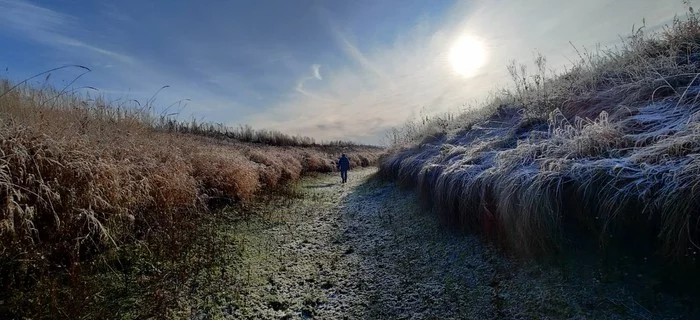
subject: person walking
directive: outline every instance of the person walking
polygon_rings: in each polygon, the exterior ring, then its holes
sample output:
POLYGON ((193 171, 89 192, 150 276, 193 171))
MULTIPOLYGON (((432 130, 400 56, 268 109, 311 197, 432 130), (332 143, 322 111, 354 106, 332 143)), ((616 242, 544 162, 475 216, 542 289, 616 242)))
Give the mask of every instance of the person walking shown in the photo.
POLYGON ((345 154, 344 155, 343 153, 339 159, 338 164, 337 166, 339 170, 341 175, 342 183, 346 183, 347 181, 347 172, 350 168, 350 164, 349 160, 345 154))

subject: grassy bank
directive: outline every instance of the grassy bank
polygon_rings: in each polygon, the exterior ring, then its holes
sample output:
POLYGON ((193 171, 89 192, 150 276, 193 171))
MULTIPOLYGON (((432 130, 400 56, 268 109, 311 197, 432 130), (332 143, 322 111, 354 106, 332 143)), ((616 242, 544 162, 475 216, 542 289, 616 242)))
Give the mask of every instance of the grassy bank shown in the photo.
POLYGON ((142 108, 130 108, 48 88, 39 89, 25 85, 16 86, 2 80, 0 88, 0 197, 3 203, 0 213, 0 283, 3 289, 0 299, 0 315, 15 316, 25 314, 61 316, 62 311, 66 317, 78 315, 82 299, 96 299, 96 287, 88 285, 83 275, 101 268, 115 268, 138 253, 149 257, 146 261, 177 259, 190 244, 204 218, 212 215, 220 205, 244 206, 256 200, 260 195, 281 190, 304 174, 335 171, 334 161, 341 152, 349 153, 353 166, 373 166, 383 149, 340 142, 320 144, 308 138, 290 136, 271 131, 239 130, 253 138, 232 135, 233 129, 210 124, 184 123, 149 114, 149 102, 142 108))
POLYGON ((691 10, 658 33, 646 34, 641 29, 624 39, 624 43, 615 49, 580 53, 580 62, 557 76, 546 72, 546 58, 538 57, 535 62, 537 70, 531 73, 515 64, 508 67, 514 81, 513 89, 505 90, 482 108, 455 115, 438 116, 409 124, 393 133, 394 149, 382 162, 381 174, 417 189, 426 203, 435 207, 449 224, 479 232, 521 256, 540 256, 570 250, 588 242, 598 249, 620 248, 623 254, 646 258, 657 257, 666 262, 697 265, 700 237, 697 185, 700 181, 700 100, 700 16, 691 10))

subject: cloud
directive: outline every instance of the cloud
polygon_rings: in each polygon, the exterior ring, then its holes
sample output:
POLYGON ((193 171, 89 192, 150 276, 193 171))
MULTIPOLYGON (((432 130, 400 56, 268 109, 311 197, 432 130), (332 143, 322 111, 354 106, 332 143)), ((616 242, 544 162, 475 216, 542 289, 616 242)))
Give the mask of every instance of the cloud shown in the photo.
POLYGON ((46 8, 34 5, 26 1, 20 0, 0 0, 0 18, 0 22, 4 27, 13 28, 20 30, 27 31, 33 34, 40 32, 54 32, 54 30, 60 30, 63 26, 72 22, 71 17, 46 8))
POLYGON ((115 60, 121 62, 129 64, 134 64, 136 60, 131 56, 113 51, 108 50, 95 46, 94 46, 72 38, 55 35, 53 41, 58 44, 75 47, 79 49, 86 49, 99 54, 106 56, 115 60))
MULTIPOLYGON (((171 41, 162 42, 160 46, 141 42, 147 38, 129 35, 128 27, 145 28, 149 26, 112 6, 105 6, 93 16, 75 16, 63 13, 22 0, 0 0, 0 34, 26 42, 38 44, 50 49, 39 49, 39 55, 27 57, 40 63, 33 63, 33 68, 54 67, 58 65, 76 63, 90 67, 93 71, 79 81, 100 89, 99 94, 106 95, 109 100, 127 101, 133 99, 144 101, 157 92, 160 87, 169 84, 169 88, 158 92, 154 113, 160 112, 172 103, 185 99, 192 100, 179 117, 186 119, 196 116, 209 121, 227 121, 238 116, 249 114, 253 110, 245 103, 265 98, 260 93, 250 88, 251 79, 259 82, 267 79, 266 75, 252 79, 237 73, 219 60, 215 60, 197 53, 196 49, 203 47, 202 43, 185 43, 178 41, 180 37, 170 37, 171 41), (184 61, 173 62, 169 56, 163 57, 162 52, 174 53, 183 52, 189 54, 184 61), (149 48, 140 54, 134 49, 149 48), (104 25, 93 25, 97 20, 104 25)), ((254 52, 265 63, 277 63, 288 59, 279 49, 273 56, 254 52)), ((42 71, 30 68, 21 71, 19 78, 42 71)), ((214 52, 232 52, 226 47, 206 46, 214 52)), ((67 77, 71 80, 72 74, 56 74, 52 79, 67 77)))
POLYGON ((306 82, 311 80, 314 81, 322 81, 323 79, 320 73, 321 64, 313 64, 311 67, 311 76, 303 76, 297 83, 295 89, 296 92, 301 94, 306 97, 311 98, 316 100, 327 101, 328 99, 323 97, 319 95, 306 90, 304 86, 306 82))
POLYGON ((386 75, 384 70, 372 60, 368 59, 366 55, 350 40, 348 33, 341 31, 339 26, 338 26, 333 18, 332 14, 320 6, 316 11, 320 20, 325 22, 339 48, 353 61, 366 70, 372 73, 383 81, 387 81, 391 86, 392 84, 390 78, 386 75))
POLYGON ((681 5, 673 6, 651 0, 642 1, 626 0, 613 3, 604 0, 580 1, 575 3, 546 0, 527 2, 512 0, 493 1, 460 1, 439 22, 435 20, 420 22, 395 36, 394 40, 372 46, 363 52, 350 39, 354 38, 351 31, 342 31, 327 11, 320 10, 322 19, 329 21, 328 27, 336 40, 337 50, 349 58, 348 63, 337 65, 324 64, 324 81, 312 89, 306 85, 306 81, 320 79, 315 76, 302 76, 294 93, 272 108, 247 117, 246 121, 258 126, 313 136, 320 140, 352 139, 373 143, 380 142, 382 133, 422 113, 456 112, 475 101, 482 101, 494 90, 510 85, 506 66, 512 59, 530 65, 535 52, 540 52, 547 56, 551 68, 559 70, 575 55, 568 41, 589 48, 597 43, 612 43, 645 17, 648 25, 667 20, 683 9, 681 5), (455 74, 447 60, 447 53, 454 39, 465 33, 479 37, 485 42, 489 56, 488 63, 471 78, 466 79, 455 74))
POLYGON ((323 80, 321 75, 320 72, 321 65, 317 64, 313 64, 312 67, 313 73, 315 78, 319 80, 323 80))
POLYGON ((364 68, 380 78, 386 80, 390 79, 389 78, 380 67, 376 66, 374 62, 369 60, 356 46, 349 41, 346 35, 338 31, 334 28, 331 28, 334 32, 336 38, 344 52, 356 62, 364 68))
POLYGON ((423 26, 415 26, 401 35, 402 40, 374 50, 370 53, 363 53, 348 40, 349 35, 334 31, 339 51, 349 56, 349 63, 341 66, 324 66, 324 82, 313 90, 306 88, 305 83, 315 77, 303 76, 296 89, 302 95, 290 95, 287 100, 270 109, 247 118, 247 122, 260 126, 313 136, 321 140, 349 139, 375 143, 380 141, 381 133, 391 127, 400 125, 426 107, 433 111, 455 110, 463 103, 485 91, 487 81, 480 81, 489 74, 483 71, 469 82, 454 74, 448 65, 444 48, 448 46, 454 34, 443 30, 437 30, 424 36, 423 26), (464 90, 465 86, 471 86, 472 90, 464 90))
MULTIPOLYGON (((233 12, 238 2, 209 2, 198 10, 185 10, 177 6, 165 6, 156 14, 148 13, 157 3, 134 1, 126 5, 97 4, 97 12, 88 9, 63 13, 22 0, 0 0, 0 33, 11 38, 43 45, 51 50, 39 49, 26 65, 77 63, 87 63, 94 71, 80 80, 92 86, 109 89, 101 92, 120 98, 122 93, 146 100, 163 85, 171 86, 157 95, 164 106, 184 98, 192 99, 184 113, 230 124, 248 123, 254 126, 312 136, 319 140, 352 139, 364 142, 379 142, 384 131, 420 114, 460 110, 467 103, 482 99, 493 89, 508 85, 506 66, 510 60, 531 61, 534 51, 542 52, 554 70, 568 64, 567 59, 577 60, 569 40, 581 49, 598 43, 614 43, 645 17, 648 26, 656 26, 683 10, 682 5, 655 0, 581 0, 575 1, 459 0, 443 14, 431 9, 425 11, 433 15, 414 21, 403 16, 392 31, 380 31, 381 24, 368 24, 360 12, 376 8, 359 6, 341 18, 324 9, 297 8, 300 13, 315 12, 318 17, 256 26, 259 34, 235 31, 248 29, 261 19, 233 19, 223 12, 233 12), (483 39, 489 54, 488 63, 470 79, 455 75, 448 62, 447 53, 453 41, 465 32, 483 39), (195 21, 186 25, 173 25, 170 21, 195 21)), ((38 70, 23 70, 28 75, 38 70)), ((270 10, 258 10, 269 16, 270 10)))
POLYGON ((0 26, 15 31, 17 36, 28 37, 33 40, 60 50, 69 51, 73 53, 77 50, 86 50, 115 60, 119 62, 132 64, 136 61, 133 57, 93 45, 87 43, 78 39, 71 35, 81 28, 74 17, 35 5, 27 1, 21 0, 0 0, 0 26))

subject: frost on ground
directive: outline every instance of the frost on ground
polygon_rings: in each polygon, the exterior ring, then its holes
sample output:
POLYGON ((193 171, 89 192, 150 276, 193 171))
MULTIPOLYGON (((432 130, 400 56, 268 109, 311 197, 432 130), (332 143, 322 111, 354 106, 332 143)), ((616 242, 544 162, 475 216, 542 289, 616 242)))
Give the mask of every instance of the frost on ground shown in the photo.
POLYGON ((433 214, 421 208, 412 192, 369 179, 375 170, 351 171, 349 184, 341 185, 338 177, 326 175, 304 181, 300 186, 304 194, 303 198, 261 210, 262 214, 239 223, 233 230, 241 254, 235 266, 236 280, 226 292, 221 293, 216 308, 198 312, 204 319, 217 314, 227 318, 260 319, 525 319, 539 318, 560 319, 678 319, 699 316, 685 309, 694 303, 640 289, 626 282, 606 280, 594 270, 581 265, 558 267, 513 262, 475 236, 448 231, 433 214))

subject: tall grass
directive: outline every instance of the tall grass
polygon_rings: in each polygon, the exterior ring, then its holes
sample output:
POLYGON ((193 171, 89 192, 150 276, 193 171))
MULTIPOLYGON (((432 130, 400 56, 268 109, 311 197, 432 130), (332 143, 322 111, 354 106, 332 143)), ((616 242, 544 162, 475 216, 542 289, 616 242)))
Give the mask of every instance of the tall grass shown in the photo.
POLYGON ((186 125, 152 115, 149 108, 133 108, 50 88, 35 88, 25 84, 15 85, 4 79, 0 84, 0 227, 0 283, 4 289, 0 300, 10 299, 17 289, 32 291, 34 287, 52 280, 50 274, 61 271, 78 276, 82 265, 104 251, 139 241, 145 242, 152 250, 171 251, 174 258, 199 218, 208 213, 212 205, 251 202, 259 193, 280 189, 307 173, 335 171, 334 161, 342 151, 350 155, 355 167, 375 164, 382 149, 345 143, 317 144, 310 139, 247 129, 254 138, 247 139, 207 124, 186 125), (175 125, 173 130, 164 130, 164 123, 175 125))
POLYGON ((505 90, 482 108, 457 115, 438 116, 417 127, 414 123, 396 131, 392 153, 382 161, 381 171, 383 175, 417 189, 425 201, 434 205, 449 223, 485 234, 489 238, 524 256, 536 256, 560 251, 573 241, 573 234, 583 233, 605 247, 621 245, 645 255, 657 253, 668 259, 695 262, 700 246, 700 234, 697 187, 700 183, 700 48, 700 16, 691 9, 684 18, 678 18, 660 32, 649 35, 639 29, 615 49, 580 53, 580 62, 558 75, 547 74, 543 56, 536 59, 537 71, 533 74, 515 64, 508 67, 515 84, 514 89, 505 90))
POLYGON ((177 121, 171 118, 164 117, 160 117, 158 122, 154 127, 157 129, 171 132, 186 133, 204 136, 221 139, 228 139, 237 141, 269 145, 274 146, 294 146, 311 147, 315 146, 330 147, 361 147, 369 149, 380 149, 375 146, 367 145, 362 145, 348 141, 334 140, 317 143, 315 139, 303 136, 286 134, 278 131, 261 129, 257 130, 248 125, 242 125, 238 127, 232 127, 217 123, 199 123, 194 120, 189 122, 177 121))

